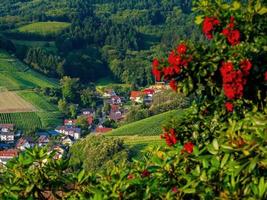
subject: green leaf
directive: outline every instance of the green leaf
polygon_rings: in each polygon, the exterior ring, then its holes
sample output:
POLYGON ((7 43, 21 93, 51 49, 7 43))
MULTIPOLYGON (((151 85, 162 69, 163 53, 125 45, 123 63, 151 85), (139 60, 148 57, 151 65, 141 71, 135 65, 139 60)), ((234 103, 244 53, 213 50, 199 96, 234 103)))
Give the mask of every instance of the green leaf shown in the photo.
POLYGON ((232 4, 232 6, 231 10, 238 10, 241 6, 240 2, 236 1, 235 0, 232 4))
POLYGON ((257 13, 261 15, 263 15, 267 13, 267 7, 262 7, 257 13))
POLYGON ((220 150, 219 149, 219 145, 217 139, 214 139, 212 143, 213 146, 216 151, 220 150))
POLYGON ((261 177, 259 183, 259 197, 262 198, 264 194, 266 189, 266 185, 264 181, 264 177, 261 177))
POLYGON ((256 165, 258 161, 258 157, 255 157, 250 163, 249 168, 248 169, 250 173, 253 171, 256 166, 256 165))
POLYGON ((185 188, 184 193, 189 194, 196 193, 196 189, 186 189, 185 188))
POLYGON ((223 168, 227 161, 228 161, 230 154, 226 154, 222 157, 224 158, 222 159, 220 167, 223 168))
POLYGON ((83 179, 85 172, 86 171, 82 170, 79 172, 77 179, 78 177, 78 182, 81 182, 82 178, 83 179))
POLYGON ((200 16, 196 16, 195 21, 196 24, 199 25, 203 22, 204 19, 202 18, 205 16, 202 15, 198 15, 200 16))
POLYGON ((258 12, 259 12, 262 7, 260 0, 257 0, 257 2, 255 6, 255 11, 258 12))

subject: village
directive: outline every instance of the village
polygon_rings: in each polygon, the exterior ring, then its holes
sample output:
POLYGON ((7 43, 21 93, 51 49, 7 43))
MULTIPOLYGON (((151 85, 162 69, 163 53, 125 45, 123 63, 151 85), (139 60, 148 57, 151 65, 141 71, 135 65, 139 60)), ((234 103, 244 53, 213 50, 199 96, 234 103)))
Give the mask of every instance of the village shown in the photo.
POLYGON ((103 114, 101 118, 95 120, 96 116, 96 111, 91 108, 84 108, 80 110, 76 119, 64 119, 62 124, 59 124, 54 130, 36 131, 33 135, 29 136, 24 134, 23 131, 16 128, 16 124, 0 124, 0 165, 5 165, 7 161, 19 155, 19 153, 24 151, 29 148, 33 148, 35 146, 41 147, 46 146, 51 152, 55 152, 54 159, 60 159, 69 151, 69 147, 73 145, 74 142, 85 136, 85 132, 90 134, 101 135, 109 132, 113 130, 113 128, 105 126, 104 121, 109 120, 116 122, 122 121, 125 117, 128 111, 126 104, 142 104, 149 105, 152 103, 154 94, 159 92, 168 88, 164 82, 158 82, 153 85, 140 91, 131 91, 128 102, 124 97, 119 97, 113 89, 106 89, 102 95, 105 104, 109 105, 109 109, 108 114, 103 114), (86 126, 82 128, 77 122, 80 118, 85 119, 86 126))

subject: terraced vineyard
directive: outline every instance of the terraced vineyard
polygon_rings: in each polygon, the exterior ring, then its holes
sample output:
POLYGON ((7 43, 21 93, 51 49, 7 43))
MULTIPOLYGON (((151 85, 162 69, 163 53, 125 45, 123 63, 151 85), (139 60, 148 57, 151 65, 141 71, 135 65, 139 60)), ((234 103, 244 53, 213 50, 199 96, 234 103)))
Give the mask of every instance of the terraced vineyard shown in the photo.
POLYGON ((114 130, 110 133, 107 135, 112 136, 129 136, 134 135, 143 136, 147 136, 160 135, 162 132, 162 124, 169 119, 175 116, 176 118, 178 117, 182 117, 185 112, 186 111, 180 110, 173 110, 175 111, 171 111, 157 115, 150 117, 146 119, 131 123, 114 130))
POLYGON ((42 126, 41 120, 40 119, 38 115, 34 112, 27 112, 23 113, 0 113, 0 123, 15 123, 17 128, 29 131, 34 130, 37 128, 41 128, 42 126))

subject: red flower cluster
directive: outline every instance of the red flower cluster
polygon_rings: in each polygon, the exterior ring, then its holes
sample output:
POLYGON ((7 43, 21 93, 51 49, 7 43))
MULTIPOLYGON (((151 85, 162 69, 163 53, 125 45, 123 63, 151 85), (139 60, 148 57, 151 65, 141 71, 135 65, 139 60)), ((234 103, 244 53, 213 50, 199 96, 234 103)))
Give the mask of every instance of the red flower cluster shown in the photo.
POLYGON ((241 70, 235 70, 232 62, 224 62, 221 67, 220 70, 222 76, 223 84, 223 89, 225 94, 227 98, 232 99, 239 98, 243 97, 244 87, 247 81, 246 78, 249 74, 252 66, 251 62, 249 60, 245 60, 240 62, 240 66, 241 70))
POLYGON ((230 102, 226 102, 225 105, 227 111, 229 112, 233 112, 234 107, 232 103, 230 102))
POLYGON ((156 81, 160 81, 161 77, 161 71, 157 68, 159 67, 159 63, 158 59, 154 59, 152 65, 153 69, 152 67, 152 74, 155 76, 156 80, 156 81))
POLYGON ((176 144, 177 142, 176 133, 174 129, 170 129, 170 130, 169 132, 165 132, 161 137, 162 138, 164 138, 166 142, 166 143, 168 146, 172 146, 176 144))
POLYGON ((147 170, 145 170, 141 173, 141 177, 146 177, 150 176, 151 173, 147 170))
POLYGON ((170 81, 169 84, 171 88, 175 91, 177 91, 177 82, 173 79, 176 77, 180 74, 183 68, 187 68, 189 63, 192 59, 192 55, 188 56, 186 55, 187 51, 187 47, 183 42, 176 47, 176 50, 171 51, 168 57, 167 64, 165 63, 163 67, 159 68, 160 64, 161 64, 158 59, 154 59, 153 64, 152 62, 153 69, 152 67, 152 72, 155 77, 157 81, 160 81, 162 77, 163 77, 165 81, 170 81))
POLYGON ((192 142, 188 142, 184 144, 184 148, 183 148, 182 152, 186 152, 190 154, 193 153, 194 144, 192 142))
POLYGON ((220 22, 216 17, 205 17, 203 24, 202 30, 205 35, 208 39, 212 39, 213 37, 212 31, 216 28, 214 27, 217 26, 221 23, 220 22))
POLYGON ((222 30, 222 34, 226 37, 229 44, 233 46, 239 44, 240 42, 240 31, 236 29, 234 29, 234 19, 235 21, 234 17, 231 17, 230 20, 230 22, 225 29, 222 30))
POLYGON ((267 81, 267 70, 264 75, 264 80, 267 81))

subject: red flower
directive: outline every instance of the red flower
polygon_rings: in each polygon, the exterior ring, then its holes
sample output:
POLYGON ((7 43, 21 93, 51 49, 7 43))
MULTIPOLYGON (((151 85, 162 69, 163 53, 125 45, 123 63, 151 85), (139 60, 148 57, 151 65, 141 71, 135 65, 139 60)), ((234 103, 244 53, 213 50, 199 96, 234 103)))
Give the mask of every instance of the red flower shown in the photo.
POLYGON ((267 70, 264 75, 264 80, 267 81, 267 70))
POLYGON ((187 46, 186 45, 182 43, 181 45, 180 43, 177 47, 177 52, 180 54, 185 54, 187 50, 187 46))
POLYGON ((141 177, 146 177, 150 176, 151 173, 147 170, 145 170, 141 173, 141 177))
POLYGON ((161 79, 161 71, 160 71, 157 69, 152 69, 152 73, 155 77, 156 81, 160 81, 161 79))
POLYGON ((240 67, 242 71, 245 76, 248 76, 252 67, 252 63, 247 59, 240 62, 240 67))
POLYGON ((233 108, 234 108, 232 103, 230 102, 226 102, 225 105, 227 111, 229 112, 233 112, 233 108))
POLYGON ((234 99, 235 97, 235 93, 234 89, 231 84, 224 84, 223 86, 224 92, 226 97, 230 99, 234 99))
POLYGON ((153 61, 152 65, 154 69, 155 67, 155 69, 159 66, 159 62, 157 58, 156 57, 153 61))
POLYGON ((175 185, 172 189, 173 194, 174 193, 177 193, 178 191, 177 187, 175 185))
POLYGON ((188 142, 184 144, 184 148, 183 151, 185 151, 190 154, 194 151, 193 150, 194 144, 192 142, 188 142))
POLYGON ((240 42, 240 34, 239 30, 234 30, 230 31, 229 35, 227 37, 228 42, 233 46, 239 44, 240 42))
POLYGON ((213 38, 212 31, 213 31, 215 26, 219 25, 220 23, 218 19, 214 17, 205 17, 203 24, 202 30, 205 35, 208 39, 212 39, 213 38))
POLYGON ((134 179, 134 175, 133 174, 129 174, 127 177, 128 180, 134 179))
POLYGON ((165 138, 166 142, 166 143, 168 146, 172 146, 176 144, 177 142, 176 133, 174 129, 170 129, 169 133, 167 132, 166 131, 162 137, 161 135, 161 138, 165 138))
POLYGON ((181 58, 178 54, 177 56, 173 50, 169 55, 168 60, 169 64, 173 66, 174 65, 180 65, 181 61, 181 58))
POLYGON ((178 86, 177 88, 177 82, 175 80, 171 80, 169 83, 169 86, 175 91, 177 91, 178 86))

